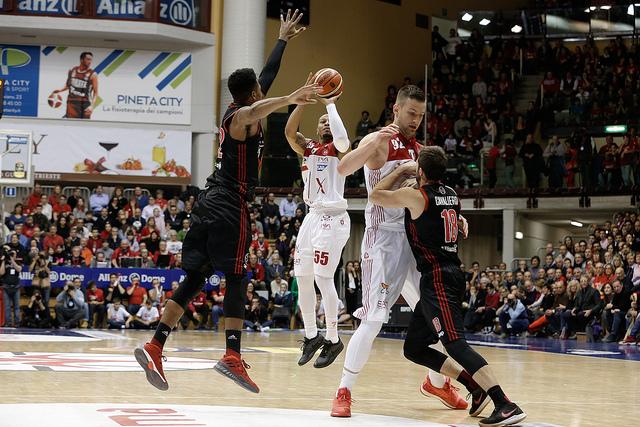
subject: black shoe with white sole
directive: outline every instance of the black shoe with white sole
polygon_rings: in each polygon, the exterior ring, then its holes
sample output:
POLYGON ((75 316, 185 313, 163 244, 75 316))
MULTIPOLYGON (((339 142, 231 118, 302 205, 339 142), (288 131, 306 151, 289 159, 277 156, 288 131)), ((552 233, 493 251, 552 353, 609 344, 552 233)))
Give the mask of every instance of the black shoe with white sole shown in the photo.
POLYGON ((496 427, 511 426, 522 422, 527 416, 515 403, 509 402, 496 408, 495 408, 490 417, 482 419, 479 422, 480 427, 496 427))
POLYGON ((306 338, 306 336, 302 342, 302 348, 301 346, 302 354, 298 361, 298 365, 302 366, 309 362, 313 358, 315 354, 323 345, 324 341, 324 337, 318 333, 314 338, 310 339, 306 338))

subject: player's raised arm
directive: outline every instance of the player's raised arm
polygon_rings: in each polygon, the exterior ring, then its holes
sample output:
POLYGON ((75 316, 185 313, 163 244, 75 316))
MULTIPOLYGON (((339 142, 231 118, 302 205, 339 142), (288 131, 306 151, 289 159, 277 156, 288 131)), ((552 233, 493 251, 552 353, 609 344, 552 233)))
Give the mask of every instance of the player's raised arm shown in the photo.
POLYGON ((361 141, 357 148, 346 155, 342 158, 337 169, 340 174, 344 176, 350 175, 364 166, 371 159, 376 160, 376 164, 372 165, 372 169, 376 169, 380 167, 384 164, 386 153, 388 149, 388 142, 393 136, 399 132, 399 127, 394 124, 390 124, 379 131, 366 135, 361 141), (375 159, 376 155, 379 159, 375 159))
POLYGON ((266 117, 277 110, 291 104, 303 105, 312 104, 318 102, 314 98, 319 89, 319 86, 313 84, 302 86, 287 96, 264 99, 256 102, 251 105, 240 108, 234 116, 232 122, 232 133, 234 127, 244 127, 252 124, 266 117))
POLYGON ((340 153, 347 153, 350 149, 350 142, 347 131, 337 110, 335 102, 339 97, 340 95, 330 98, 324 98, 320 97, 318 98, 326 107, 329 119, 329 124, 333 139, 333 144, 340 153))
POLYGON ((279 37, 259 76, 259 81, 263 94, 266 95, 276 77, 280 67, 282 58, 288 41, 296 37, 306 29, 306 27, 296 27, 303 15, 296 9, 291 15, 291 10, 287 11, 286 18, 281 14, 281 24, 279 33, 279 37))
MULTIPOLYGON (((285 136, 292 149, 298 154, 303 156, 308 142, 306 137, 298 131, 302 118, 302 114, 304 109, 304 105, 298 105, 294 110, 289 117, 285 127, 285 136)), ((308 77, 305 83, 305 86, 311 84, 313 80, 313 73, 309 73, 308 77)))

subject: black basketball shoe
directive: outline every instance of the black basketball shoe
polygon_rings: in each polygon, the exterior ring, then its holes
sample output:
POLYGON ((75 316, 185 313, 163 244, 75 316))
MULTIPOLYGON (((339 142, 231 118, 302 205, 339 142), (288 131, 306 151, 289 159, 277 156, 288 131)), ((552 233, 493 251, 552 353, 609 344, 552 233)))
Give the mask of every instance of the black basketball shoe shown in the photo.
POLYGON ((329 366, 337 357, 344 349, 344 345, 339 338, 337 343, 333 343, 325 339, 322 350, 320 354, 314 363, 314 368, 323 368, 329 366))
POLYGON ((515 403, 509 402, 507 403, 495 408, 490 417, 482 419, 479 422, 480 427, 498 427, 515 425, 523 421, 527 416, 515 403))
POLYGON ((298 361, 298 365, 302 366, 309 362, 313 357, 317 351, 321 348, 324 342, 324 337, 318 333, 314 338, 310 339, 305 337, 303 341, 301 346, 302 354, 298 361))
POLYGON ((473 417, 478 417, 485 408, 489 403, 490 399, 488 395, 485 391, 480 388, 478 388, 471 393, 471 405, 469 411, 469 415, 473 417))

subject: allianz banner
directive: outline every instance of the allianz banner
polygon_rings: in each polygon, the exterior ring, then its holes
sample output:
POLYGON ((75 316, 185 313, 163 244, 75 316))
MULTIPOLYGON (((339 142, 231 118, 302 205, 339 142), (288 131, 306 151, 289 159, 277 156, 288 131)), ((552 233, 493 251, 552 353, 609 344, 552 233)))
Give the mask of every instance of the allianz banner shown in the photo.
MULTIPOLYGON (((67 281, 72 281, 78 277, 82 282, 83 287, 86 287, 88 282, 92 280, 95 281, 98 287, 103 288, 108 286, 110 282, 110 275, 114 273, 118 276, 120 282, 126 289, 135 279, 139 280, 141 285, 146 288, 151 288, 154 279, 159 280, 164 290, 171 290, 171 283, 175 281, 179 283, 183 280, 186 274, 182 269, 174 269, 170 270, 162 269, 120 268, 94 268, 62 267, 52 267, 50 275, 52 287, 64 287, 67 281)), ((215 272, 205 281, 205 290, 210 290, 217 287, 223 274, 219 272, 215 272)), ((22 286, 31 286, 33 274, 25 270, 20 274, 22 286)))
MULTIPOLYGON (((77 0, 17 0, 17 14, 41 15, 80 16, 77 0)), ((96 6, 96 15, 101 17, 117 19, 145 19, 145 0, 95 0, 96 6)), ((195 9, 193 0, 160 0, 160 9, 159 14, 161 22, 188 27, 195 27, 197 9, 195 9)), ((0 11, 4 9, 5 1, 0 0, 0 11)))
POLYGON ((0 44, 0 78, 5 81, 5 95, 3 106, 5 116, 30 117, 53 119, 73 119, 99 121, 174 124, 187 125, 191 123, 191 53, 57 46, 29 46, 0 44))

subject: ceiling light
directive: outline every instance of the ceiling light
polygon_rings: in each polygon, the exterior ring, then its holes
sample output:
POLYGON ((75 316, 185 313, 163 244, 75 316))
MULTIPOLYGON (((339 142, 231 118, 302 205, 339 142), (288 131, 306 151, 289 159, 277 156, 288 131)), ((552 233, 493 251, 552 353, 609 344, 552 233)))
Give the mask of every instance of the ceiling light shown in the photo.
POLYGON ((512 32, 515 33, 520 33, 522 31, 522 27, 518 25, 514 25, 511 29, 512 32))
POLYGON ((461 19, 466 22, 472 21, 473 17, 471 14, 467 13, 465 13, 462 17, 461 19))
POLYGON ((586 13, 590 13, 590 9, 588 8, 587 8, 583 11, 586 13))
POLYGON ((627 14, 633 16, 635 14, 634 5, 632 4, 630 4, 627 9, 627 14))
POLYGON ((491 21, 488 19, 484 18, 478 23, 482 26, 487 26, 491 21))
POLYGON ((592 11, 596 10, 596 6, 591 6, 588 8, 592 11))
POLYGON ((583 227, 583 223, 579 222, 580 221, 571 220, 570 223, 572 226, 579 227, 583 227))
POLYGON ((611 9, 611 6, 610 5, 606 5, 604 6, 600 6, 600 9, 603 10, 607 10, 611 9))
POLYGON ((519 231, 515 232, 515 239, 520 240, 522 240, 524 237, 523 233, 519 231))

